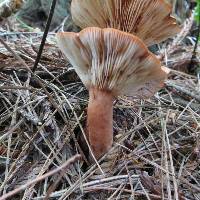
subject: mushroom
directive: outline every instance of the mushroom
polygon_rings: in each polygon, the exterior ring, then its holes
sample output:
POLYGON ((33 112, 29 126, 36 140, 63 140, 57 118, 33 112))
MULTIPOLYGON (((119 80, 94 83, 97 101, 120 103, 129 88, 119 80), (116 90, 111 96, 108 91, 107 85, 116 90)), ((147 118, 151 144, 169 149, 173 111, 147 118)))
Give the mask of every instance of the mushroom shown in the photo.
POLYGON ((89 102, 87 112, 87 126, 89 142, 92 150, 96 158, 100 158, 104 154, 111 148, 113 141, 113 101, 120 95, 134 96, 136 98, 148 98, 161 88, 164 81, 167 76, 168 72, 165 67, 161 67, 160 61, 151 53, 139 38, 131 34, 123 32, 119 30, 108 28, 103 29, 94 27, 83 29, 80 33, 65 32, 57 33, 56 38, 59 47, 72 65, 82 81, 89 91, 89 102))
POLYGON ((74 23, 82 28, 90 27, 111 28, 115 28, 135 35, 142 39, 147 46, 159 43, 177 34, 181 30, 176 23, 176 19, 170 16, 172 10, 171 5, 164 0, 72 0, 71 9, 72 16, 74 23))

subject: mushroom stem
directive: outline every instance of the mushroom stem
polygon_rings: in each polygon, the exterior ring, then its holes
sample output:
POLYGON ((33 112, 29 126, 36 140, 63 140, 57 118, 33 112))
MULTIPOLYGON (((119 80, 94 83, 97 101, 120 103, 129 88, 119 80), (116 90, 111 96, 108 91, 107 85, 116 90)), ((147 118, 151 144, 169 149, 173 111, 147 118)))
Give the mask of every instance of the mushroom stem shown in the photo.
POLYGON ((104 154, 111 148, 113 141, 113 105, 114 97, 111 92, 106 91, 95 88, 90 88, 89 93, 89 101, 87 113, 88 114, 87 121, 87 125, 89 140, 90 145, 92 150, 94 154, 97 159, 101 157, 104 154))

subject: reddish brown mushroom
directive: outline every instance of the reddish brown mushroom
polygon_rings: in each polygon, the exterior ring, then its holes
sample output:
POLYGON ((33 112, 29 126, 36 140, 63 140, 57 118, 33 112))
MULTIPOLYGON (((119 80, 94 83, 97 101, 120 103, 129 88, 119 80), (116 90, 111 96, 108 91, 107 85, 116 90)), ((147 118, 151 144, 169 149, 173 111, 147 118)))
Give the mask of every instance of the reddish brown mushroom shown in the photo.
POLYGON ((73 20, 76 24, 82 28, 91 27, 109 28, 113 28, 121 30, 126 32, 131 33, 137 36, 144 41, 145 44, 149 46, 154 44, 159 43, 177 34, 181 30, 176 24, 176 20, 170 16, 171 12, 171 5, 164 0, 72 0, 71 9, 72 16, 73 20))
POLYGON ((63 32, 56 35, 58 45, 67 58, 73 66, 79 76, 89 91, 89 98, 87 123, 89 134, 89 142, 96 158, 99 158, 111 148, 113 141, 113 102, 117 97, 119 95, 127 95, 142 98, 147 98, 151 96, 162 87, 163 82, 167 76, 166 68, 161 67, 159 60, 152 54, 138 37, 132 35, 115 29, 109 28, 104 29, 98 28, 87 28, 78 33, 67 33, 63 32))

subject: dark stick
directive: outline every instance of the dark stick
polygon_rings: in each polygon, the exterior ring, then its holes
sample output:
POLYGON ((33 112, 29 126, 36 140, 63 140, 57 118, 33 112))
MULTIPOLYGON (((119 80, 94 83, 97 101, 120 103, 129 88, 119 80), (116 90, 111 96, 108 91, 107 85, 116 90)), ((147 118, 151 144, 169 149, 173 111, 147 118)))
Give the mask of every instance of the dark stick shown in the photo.
POLYGON ((41 58, 42 53, 46 40, 46 39, 50 26, 54 12, 57 0, 52 0, 52 2, 50 10, 47 21, 44 33, 42 39, 40 46, 39 51, 36 58, 32 71, 34 73, 36 70, 39 62, 41 58))

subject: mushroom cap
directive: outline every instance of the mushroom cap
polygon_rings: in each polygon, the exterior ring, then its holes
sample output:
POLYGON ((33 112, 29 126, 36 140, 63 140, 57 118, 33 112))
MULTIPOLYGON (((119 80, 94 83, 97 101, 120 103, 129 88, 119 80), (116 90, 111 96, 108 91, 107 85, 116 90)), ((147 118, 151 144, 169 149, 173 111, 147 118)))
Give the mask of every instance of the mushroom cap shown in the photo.
POLYGON ((139 38, 131 34, 110 28, 103 29, 94 27, 90 27, 85 29, 78 33, 66 32, 57 33, 56 37, 58 45, 71 64, 72 64, 82 81, 89 90, 91 86, 99 89, 112 92, 114 96, 121 95, 126 95, 137 96, 147 98, 153 95, 158 90, 159 90, 168 74, 161 66, 160 62, 147 48, 139 38))
POLYGON ((76 24, 82 28, 91 27, 110 28, 114 28, 130 33, 134 34, 144 41, 145 44, 149 46, 155 44, 159 43, 177 34, 180 30, 174 18, 170 16, 171 12, 171 5, 164 0, 72 0, 71 9, 72 16, 73 20, 76 24))

